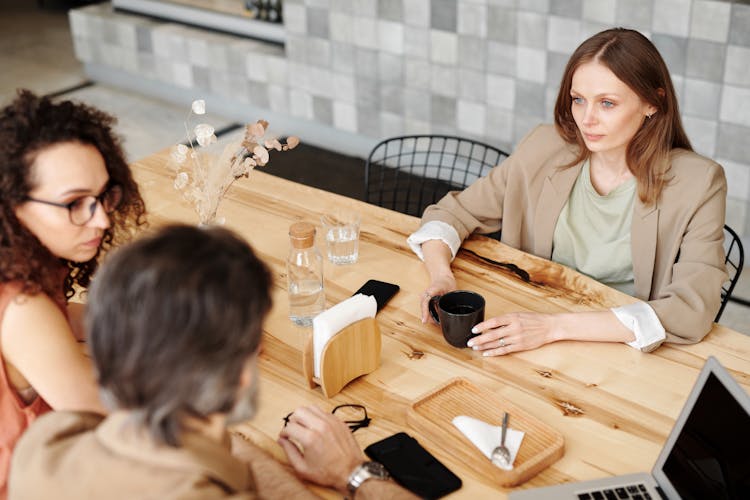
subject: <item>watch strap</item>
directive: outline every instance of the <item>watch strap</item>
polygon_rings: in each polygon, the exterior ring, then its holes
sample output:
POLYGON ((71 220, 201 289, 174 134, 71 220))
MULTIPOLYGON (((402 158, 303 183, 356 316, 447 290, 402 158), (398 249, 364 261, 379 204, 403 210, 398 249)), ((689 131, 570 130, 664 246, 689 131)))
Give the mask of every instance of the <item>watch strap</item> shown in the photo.
POLYGON ((350 498, 352 498, 359 487, 365 482, 370 479, 387 480, 391 477, 383 465, 377 462, 371 461, 366 461, 355 468, 353 472, 349 476, 347 483, 347 488, 350 498))

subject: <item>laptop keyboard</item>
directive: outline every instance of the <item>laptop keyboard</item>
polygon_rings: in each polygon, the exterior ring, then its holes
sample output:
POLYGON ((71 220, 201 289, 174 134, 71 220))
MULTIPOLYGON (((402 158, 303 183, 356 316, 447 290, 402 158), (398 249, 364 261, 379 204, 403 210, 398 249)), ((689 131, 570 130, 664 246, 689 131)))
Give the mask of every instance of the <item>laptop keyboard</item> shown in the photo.
POLYGON ((644 484, 639 484, 635 485, 625 486, 614 488, 610 488, 597 491, 592 491, 578 494, 578 500, 621 500, 625 499, 640 500, 651 500, 652 496, 648 492, 644 484))

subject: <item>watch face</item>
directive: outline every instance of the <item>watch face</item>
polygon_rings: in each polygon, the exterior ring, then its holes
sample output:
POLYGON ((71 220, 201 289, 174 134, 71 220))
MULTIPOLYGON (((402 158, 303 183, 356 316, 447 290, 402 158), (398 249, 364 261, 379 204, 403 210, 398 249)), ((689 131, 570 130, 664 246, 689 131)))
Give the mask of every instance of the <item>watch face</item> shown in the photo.
POLYGON ((369 479, 374 479, 386 480, 391 477, 383 465, 377 462, 369 461, 370 462, 365 462, 355 469, 355 471, 350 475, 347 486, 350 493, 352 493, 358 489, 363 483, 369 479))
POLYGON ((389 474, 384 466, 378 462, 371 461, 369 462, 365 462, 363 465, 370 473, 377 477, 382 478, 388 478, 389 474))

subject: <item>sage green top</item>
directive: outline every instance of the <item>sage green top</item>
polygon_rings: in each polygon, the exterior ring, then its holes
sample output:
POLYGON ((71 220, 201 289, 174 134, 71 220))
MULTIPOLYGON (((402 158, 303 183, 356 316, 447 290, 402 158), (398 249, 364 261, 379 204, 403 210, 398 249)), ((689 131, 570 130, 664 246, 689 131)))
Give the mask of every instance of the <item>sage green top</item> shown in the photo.
POLYGON ((560 214, 554 231, 552 260, 577 270, 599 281, 630 295, 634 295, 634 280, 631 249, 631 222, 636 190, 635 177, 627 180, 606 195, 600 195, 591 184, 588 159, 584 164, 567 201, 560 214))

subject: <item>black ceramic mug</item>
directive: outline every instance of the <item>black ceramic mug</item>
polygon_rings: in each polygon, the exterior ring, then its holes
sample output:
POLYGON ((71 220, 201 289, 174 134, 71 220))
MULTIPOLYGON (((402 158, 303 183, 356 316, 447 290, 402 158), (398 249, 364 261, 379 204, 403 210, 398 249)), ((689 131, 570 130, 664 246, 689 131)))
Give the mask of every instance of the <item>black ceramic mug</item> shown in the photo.
POLYGON ((429 308, 432 317, 441 327, 444 337, 449 344, 456 347, 467 347, 468 340, 476 335, 471 332, 472 327, 484 320, 485 301, 483 297, 475 292, 463 290, 456 290, 440 296, 435 296, 430 299, 429 308))

